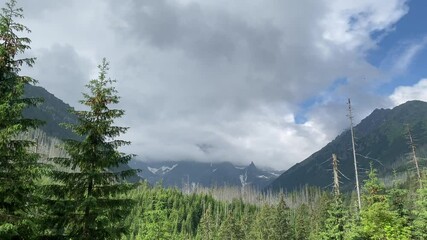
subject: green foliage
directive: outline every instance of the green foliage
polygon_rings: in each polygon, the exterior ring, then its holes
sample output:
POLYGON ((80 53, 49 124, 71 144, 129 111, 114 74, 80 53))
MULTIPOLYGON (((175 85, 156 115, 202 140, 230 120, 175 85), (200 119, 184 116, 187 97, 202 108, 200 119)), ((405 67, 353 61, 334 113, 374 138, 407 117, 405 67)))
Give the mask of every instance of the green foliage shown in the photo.
POLYGON ((168 221, 168 217, 170 209, 165 208, 162 201, 153 202, 153 209, 145 212, 143 217, 145 220, 142 225, 141 231, 138 235, 137 239, 146 239, 148 240, 153 239, 166 240, 171 238, 172 234, 171 230, 172 229, 172 222, 168 221))
POLYGON ((219 239, 232 240, 236 240, 243 239, 244 235, 244 233, 243 233, 240 225, 236 218, 233 215, 233 213, 229 212, 225 220, 220 226, 218 236, 219 234, 219 239))
POLYGON ((285 201, 285 198, 283 194, 281 194, 279 202, 275 210, 273 226, 275 235, 275 239, 280 240, 293 239, 293 233, 290 222, 291 211, 287 205, 285 201))
POLYGON ((197 234, 198 238, 198 239, 205 240, 211 240, 215 239, 215 236, 217 231, 214 219, 212 213, 212 208, 210 204, 205 211, 202 217, 199 225, 197 234))
POLYGON ((313 239, 315 240, 319 239, 319 232, 321 232, 324 228, 325 230, 325 223, 328 217, 328 210, 329 204, 331 200, 331 196, 329 193, 323 192, 317 197, 317 198, 313 200, 309 209, 310 213, 310 219, 309 239, 313 239))
POLYGON ((259 240, 264 239, 273 239, 275 234, 274 230, 274 210, 271 206, 267 205, 264 205, 258 212, 252 226, 249 239, 259 240))
POLYGON ((308 239, 310 234, 310 227, 311 225, 309 207, 306 203, 302 203, 295 211, 295 215, 293 224, 295 233, 294 232, 295 239, 299 240, 308 239))
POLYGON ((36 197, 34 193, 36 189, 35 181, 39 178, 41 165, 37 163, 39 156, 28 151, 29 147, 33 145, 32 141, 18 139, 18 134, 40 125, 40 121, 23 118, 22 111, 29 106, 37 103, 37 99, 24 98, 24 85, 36 82, 32 78, 18 75, 22 65, 32 66, 35 58, 26 58, 18 59, 16 55, 23 54, 29 47, 30 39, 18 35, 22 33, 28 33, 29 29, 14 20, 18 18, 23 18, 22 9, 17 7, 15 0, 11 0, 2 8, 0 16, 0 239, 28 239, 35 235, 36 227, 35 204, 36 197))
POLYGON ((387 194, 391 205, 392 210, 396 211, 400 217, 408 218, 410 214, 409 208, 410 203, 408 201, 408 194, 409 190, 403 188, 402 184, 401 184, 395 180, 392 188, 388 190, 387 194))
POLYGON ((177 190, 171 189, 165 189, 158 186, 151 188, 145 183, 132 192, 131 197, 136 200, 136 204, 126 221, 131 225, 130 232, 122 239, 181 239, 181 237, 194 237, 197 231, 197 227, 200 221, 203 209, 203 205, 214 205, 213 199, 209 197, 200 195, 192 195, 188 196, 183 194, 177 190))
POLYGON ((365 181, 362 210, 360 214, 360 227, 359 232, 361 237, 372 239, 395 239, 397 240, 410 239, 410 229, 407 225, 407 220, 405 217, 399 216, 398 212, 392 209, 390 202, 386 195, 384 186, 381 183, 378 178, 375 170, 371 168, 369 175, 369 179, 365 181))
POLYGON ((83 93, 84 99, 80 102, 88 107, 89 111, 74 111, 80 123, 67 125, 77 134, 83 137, 83 142, 71 139, 65 140, 65 150, 69 153, 70 158, 53 158, 54 162, 69 171, 53 170, 51 176, 56 182, 56 184, 46 186, 46 192, 50 197, 48 203, 49 211, 45 220, 48 230, 44 233, 49 236, 65 237, 73 239, 117 239, 127 232, 128 227, 123 220, 128 214, 134 201, 124 194, 134 187, 123 180, 136 173, 134 170, 114 171, 107 170, 128 162, 132 156, 121 153, 116 149, 122 146, 130 144, 130 142, 114 139, 121 134, 126 132, 127 128, 114 126, 114 120, 122 116, 125 111, 110 108, 110 104, 116 104, 120 101, 115 88, 111 86, 115 81, 107 78, 108 64, 104 58, 101 65, 98 79, 91 80, 87 86, 90 93, 83 93))
POLYGON ((343 198, 339 195, 334 197, 334 199, 328 203, 327 212, 327 218, 324 226, 320 234, 322 239, 328 239, 339 240, 344 239, 344 227, 345 221, 344 217, 345 211, 342 199, 343 198))
POLYGON ((357 200, 353 197, 351 201, 350 207, 348 209, 345 213, 345 217, 346 221, 345 221, 343 229, 344 231, 343 235, 343 239, 350 240, 356 240, 362 239, 359 232, 360 226, 360 216, 358 210, 358 205, 357 200))
POLYGON ((427 182, 425 179, 422 183, 422 188, 420 188, 417 192, 416 206, 416 210, 414 210, 415 219, 414 222, 414 239, 420 239, 424 240, 427 239, 427 182))

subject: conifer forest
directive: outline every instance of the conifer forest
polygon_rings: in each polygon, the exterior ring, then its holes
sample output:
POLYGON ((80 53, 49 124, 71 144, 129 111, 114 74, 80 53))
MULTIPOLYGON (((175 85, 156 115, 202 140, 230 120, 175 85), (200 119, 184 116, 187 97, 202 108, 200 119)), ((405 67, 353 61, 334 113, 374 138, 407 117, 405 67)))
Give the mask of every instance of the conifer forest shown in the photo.
POLYGON ((161 183, 153 185, 143 181, 128 181, 129 177, 136 176, 137 170, 120 168, 123 164, 127 164, 135 155, 120 151, 132 142, 121 139, 121 135, 132 130, 125 126, 117 126, 116 121, 125 115, 125 111, 115 108, 120 101, 120 93, 115 89, 116 80, 109 78, 110 63, 105 59, 100 59, 97 78, 88 80, 78 107, 69 111, 78 118, 76 122, 63 124, 63 128, 71 130, 77 137, 57 140, 51 143, 54 149, 33 151, 43 146, 40 142, 44 135, 37 129, 45 123, 38 119, 27 119, 22 113, 29 107, 37 108, 44 99, 25 97, 24 92, 25 86, 37 84, 36 80, 21 73, 22 67, 37 67, 36 57, 29 56, 25 53, 31 46, 31 40, 25 36, 31 31, 21 23, 25 13, 16 0, 8 0, 1 9, 0 20, 0 240, 23 239, 109 239, 136 240, 187 239, 210 240, 218 239, 245 240, 362 239, 384 240, 427 239, 427 171, 422 163, 416 171, 408 168, 406 176, 389 173, 390 179, 386 180, 380 176, 373 164, 365 173, 367 178, 360 180, 360 196, 354 188, 343 190, 340 186, 339 164, 334 166, 338 175, 330 179, 331 185, 327 188, 303 186, 293 191, 231 187, 204 188, 182 191, 177 188, 164 188, 161 183), (56 154, 42 154, 45 150, 56 154))

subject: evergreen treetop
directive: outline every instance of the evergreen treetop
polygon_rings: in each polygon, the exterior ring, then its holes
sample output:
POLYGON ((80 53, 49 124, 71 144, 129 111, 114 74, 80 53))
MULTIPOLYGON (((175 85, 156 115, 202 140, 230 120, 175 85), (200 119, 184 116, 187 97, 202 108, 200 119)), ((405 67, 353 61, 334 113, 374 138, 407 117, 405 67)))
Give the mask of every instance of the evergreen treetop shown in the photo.
POLYGON ((52 208, 47 222, 54 235, 62 235, 74 239, 117 239, 129 229, 124 220, 130 210, 133 200, 123 195, 131 189, 133 185, 126 183, 125 179, 135 174, 135 170, 116 170, 119 165, 128 163, 132 156, 119 152, 118 147, 130 144, 130 142, 116 139, 119 135, 126 132, 127 128, 113 125, 115 120, 124 114, 123 110, 110 108, 111 105, 119 102, 116 89, 111 85, 116 81, 107 78, 108 62, 104 59, 99 67, 99 77, 89 82, 86 86, 90 93, 84 93, 82 103, 90 109, 85 111, 73 111, 77 116, 80 123, 66 125, 77 134, 83 137, 83 141, 65 139, 65 148, 70 158, 55 158, 53 161, 69 171, 54 170, 51 177, 58 183, 53 186, 49 186, 50 191, 52 208))
POLYGON ((29 29, 15 20, 23 17, 23 9, 16 7, 16 0, 11 0, 1 9, 0 18, 0 239, 28 239, 35 235, 36 228, 35 203, 36 198, 34 194, 36 187, 35 181, 40 177, 39 172, 38 155, 27 151, 34 142, 18 139, 18 134, 40 125, 40 121, 24 118, 22 113, 25 108, 36 103, 35 99, 23 98, 24 86, 35 82, 33 78, 18 75, 23 64, 30 67, 34 64, 35 58, 17 58, 19 54, 23 54, 29 48, 30 38, 18 36, 22 33, 28 33, 29 29))

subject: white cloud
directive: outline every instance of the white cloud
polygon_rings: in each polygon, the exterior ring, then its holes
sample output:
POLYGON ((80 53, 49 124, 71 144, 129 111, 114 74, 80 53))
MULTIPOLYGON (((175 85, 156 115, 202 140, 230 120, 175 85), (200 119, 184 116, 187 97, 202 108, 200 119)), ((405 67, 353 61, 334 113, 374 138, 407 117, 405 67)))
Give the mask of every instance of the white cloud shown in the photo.
POLYGON ((419 53, 426 47, 427 43, 427 37, 424 37, 423 39, 404 44, 403 49, 399 55, 394 59, 394 62, 392 67, 391 70, 393 74, 400 74, 405 72, 414 60, 418 53, 419 53))
POLYGON ((396 88, 390 98, 394 105, 396 106, 411 100, 416 100, 427 101, 427 79, 421 79, 419 82, 411 86, 401 86, 396 88))
POLYGON ((85 1, 79 0, 68 1, 66 6, 52 4, 52 0, 21 0, 28 13, 25 22, 31 30, 32 48, 39 59, 34 69, 41 84, 66 101, 74 101, 77 92, 82 92, 80 82, 93 76, 94 66, 105 55, 111 62, 111 76, 118 80, 118 88, 126 115, 119 123, 131 127, 131 131, 124 137, 134 142, 129 150, 144 158, 161 159, 229 160, 268 166, 284 169, 303 159, 332 139, 344 126, 346 118, 331 117, 334 112, 345 111, 345 101, 348 96, 360 100, 360 112, 366 113, 375 97, 366 90, 378 75, 378 70, 364 59, 367 51, 376 47, 378 40, 372 37, 373 33, 391 31, 394 24, 407 12, 406 1, 399 0, 381 1, 325 1, 302 0, 270 1, 182 0, 178 1, 166 0, 85 1), (304 125, 295 124, 293 116, 302 101, 326 90, 337 78, 347 78, 349 83, 334 90, 335 97, 320 103, 307 114, 308 120, 304 125), (63 64, 66 75, 61 75, 57 67, 63 64))

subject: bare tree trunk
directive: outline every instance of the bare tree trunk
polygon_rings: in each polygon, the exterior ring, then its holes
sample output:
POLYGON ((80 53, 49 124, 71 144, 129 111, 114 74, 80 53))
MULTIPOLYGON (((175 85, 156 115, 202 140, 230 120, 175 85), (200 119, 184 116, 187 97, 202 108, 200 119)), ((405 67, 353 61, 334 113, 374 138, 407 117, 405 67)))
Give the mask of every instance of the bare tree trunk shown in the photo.
POLYGON ((339 196, 340 194, 339 183, 338 166, 338 160, 336 154, 332 154, 333 171, 334 179, 334 194, 335 196, 339 196))
POLYGON ((410 148, 411 146, 413 160, 415 164, 417 173, 418 181, 419 181, 419 185, 420 189, 422 188, 422 184, 420 171, 417 158, 415 148, 416 150, 413 140, 409 125, 408 126, 408 136, 410 143, 410 148))
POLYGON ((358 172, 356 155, 354 138, 353 121, 353 117, 352 113, 351 102, 349 98, 348 101, 348 106, 349 114, 348 116, 350 120, 350 125, 352 144, 353 156, 354 162, 355 174, 356 186, 358 201, 358 209, 360 213, 361 208, 361 204, 360 189, 359 185, 358 172))

